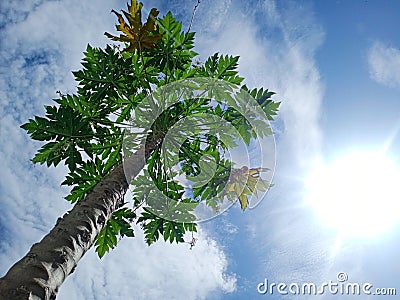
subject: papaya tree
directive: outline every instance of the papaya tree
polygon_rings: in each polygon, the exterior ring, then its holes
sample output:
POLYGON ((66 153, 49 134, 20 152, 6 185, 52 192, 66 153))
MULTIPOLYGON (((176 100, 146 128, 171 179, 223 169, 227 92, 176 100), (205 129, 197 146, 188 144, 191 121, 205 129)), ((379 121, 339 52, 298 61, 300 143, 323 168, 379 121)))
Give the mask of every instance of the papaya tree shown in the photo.
POLYGON ((119 37, 105 32, 110 39, 124 43, 125 49, 109 45, 104 48, 94 48, 88 45, 84 55, 81 69, 73 73, 78 86, 74 94, 59 94, 53 105, 45 106, 45 116, 36 116, 21 126, 34 140, 44 142, 31 161, 53 167, 63 162, 69 169, 63 184, 72 187, 65 199, 75 204, 73 208, 58 219, 54 227, 40 242, 36 243, 22 259, 14 264, 0 281, 0 299, 55 299, 58 290, 67 276, 73 272, 82 256, 94 245, 100 258, 117 245, 120 237, 133 237, 135 223, 144 231, 146 240, 149 245, 161 238, 171 242, 185 242, 185 232, 196 232, 197 223, 222 212, 231 204, 239 202, 242 210, 257 203, 252 201, 270 188, 270 180, 262 179, 261 173, 273 173, 257 159, 258 166, 252 166, 249 161, 231 159, 236 151, 229 151, 241 144, 254 149, 255 141, 273 136, 268 122, 277 114, 279 103, 272 100, 273 92, 263 88, 249 90, 237 72, 239 57, 215 54, 202 63, 196 60, 197 54, 194 50, 194 32, 182 30, 182 25, 169 12, 160 19, 156 8, 151 9, 146 22, 142 22, 142 3, 132 0, 127 11, 117 12, 119 37), (133 200, 125 197, 130 185, 132 189, 133 200))

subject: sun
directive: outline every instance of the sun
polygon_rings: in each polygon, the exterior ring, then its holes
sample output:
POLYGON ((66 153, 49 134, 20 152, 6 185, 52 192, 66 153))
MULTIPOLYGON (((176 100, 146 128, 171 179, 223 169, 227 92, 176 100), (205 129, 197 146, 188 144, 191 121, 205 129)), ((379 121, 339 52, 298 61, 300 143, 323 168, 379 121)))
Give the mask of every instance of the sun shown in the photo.
POLYGON ((400 169, 394 162, 384 155, 376 152, 352 152, 338 158, 332 163, 319 165, 307 179, 307 195, 306 200, 314 209, 321 222, 338 230, 341 235, 348 236, 373 236, 387 231, 400 220, 400 169))

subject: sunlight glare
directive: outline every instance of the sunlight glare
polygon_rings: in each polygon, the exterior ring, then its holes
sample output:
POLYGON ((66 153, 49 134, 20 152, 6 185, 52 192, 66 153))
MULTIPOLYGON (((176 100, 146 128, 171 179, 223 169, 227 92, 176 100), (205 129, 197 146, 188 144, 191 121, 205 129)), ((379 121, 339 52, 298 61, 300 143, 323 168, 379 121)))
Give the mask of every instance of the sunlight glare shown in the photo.
POLYGON ((372 236, 386 231, 400 219, 400 202, 398 188, 400 184, 400 171, 397 165, 387 157, 378 153, 366 152, 353 152, 339 158, 331 164, 318 166, 307 180, 307 200, 315 210, 322 222, 337 229, 341 235, 352 236, 372 236))

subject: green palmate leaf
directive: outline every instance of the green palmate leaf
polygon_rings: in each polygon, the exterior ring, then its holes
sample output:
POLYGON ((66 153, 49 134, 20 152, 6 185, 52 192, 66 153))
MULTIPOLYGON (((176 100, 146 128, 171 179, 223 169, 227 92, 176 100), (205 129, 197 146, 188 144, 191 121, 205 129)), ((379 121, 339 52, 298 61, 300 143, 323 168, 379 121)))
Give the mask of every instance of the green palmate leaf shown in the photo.
POLYGON ((176 193, 174 190, 174 183, 171 182, 168 188, 169 190, 166 196, 170 198, 169 200, 163 199, 161 198, 159 193, 150 193, 146 202, 152 214, 156 215, 160 218, 167 220, 174 220, 178 222, 184 222, 188 223, 195 221, 196 217, 192 214, 193 210, 197 207, 198 203, 190 199, 185 199, 178 201, 172 200, 175 198, 182 198, 184 193, 176 193))
POLYGON ((163 234, 163 226, 164 220, 160 218, 159 218, 153 214, 148 210, 144 209, 146 210, 142 214, 138 219, 138 223, 141 222, 143 230, 144 230, 145 236, 146 241, 149 245, 158 240, 159 236, 163 234))
MULTIPOLYGON (((122 149, 122 141, 119 142, 116 147, 109 148, 107 149, 112 149, 107 157, 108 157, 105 167, 106 170, 110 170, 113 166, 121 162, 122 160, 121 147, 122 149)), ((103 154, 103 159, 105 159, 104 155, 103 154)))
POLYGON ((175 80, 194 76, 196 70, 191 69, 192 58, 198 54, 191 49, 194 47, 194 33, 186 33, 182 32, 182 24, 175 19, 169 11, 164 17, 158 20, 159 31, 163 36, 158 49, 154 49, 150 52, 151 56, 149 63, 157 68, 164 76, 163 80, 160 79, 159 86, 167 83, 171 80, 171 76, 175 80))
POLYGON ((221 79, 229 82, 238 85, 245 79, 239 76, 237 70, 239 57, 230 56, 226 55, 224 56, 220 55, 216 53, 209 58, 201 69, 200 74, 205 77, 209 77, 221 79))
POLYGON ((76 168, 77 164, 82 164, 83 161, 80 153, 76 148, 74 144, 70 144, 66 151, 67 154, 66 163, 71 171, 74 171, 76 168))
POLYGON ((34 163, 38 163, 57 166, 63 159, 68 167, 72 171, 83 162, 81 154, 79 150, 88 145, 90 140, 93 135, 93 132, 87 119, 78 112, 69 107, 62 106, 58 107, 52 106, 46 106, 46 118, 38 117, 29 120, 29 122, 20 127, 24 129, 30 134, 32 138, 41 141, 47 141, 52 140, 54 141, 44 144, 32 160, 34 163))
POLYGON ((171 244, 174 240, 177 243, 184 242, 183 236, 186 231, 196 231, 196 225, 192 223, 180 223, 167 220, 161 218, 155 215, 146 207, 144 211, 140 217, 139 217, 137 222, 140 223, 144 231, 146 241, 149 245, 153 243, 158 240, 162 235, 165 241, 169 240, 171 244))
POLYGON ((90 145, 84 150, 94 156, 93 160, 89 160, 84 162, 72 154, 69 157, 65 162, 71 164, 79 162, 82 167, 74 169, 70 166, 71 171, 66 178, 66 180, 61 184, 66 185, 73 186, 71 193, 64 198, 74 203, 83 199, 89 191, 111 171, 115 165, 121 163, 122 159, 121 149, 122 145, 122 136, 116 138, 112 135, 108 135, 105 139, 100 138, 101 143, 90 145))
POLYGON ((169 242, 172 243, 175 239, 176 243, 183 242, 184 242, 183 235, 185 231, 185 229, 182 223, 170 222, 166 222, 166 224, 164 230, 164 239, 166 242, 169 238, 169 242))
POLYGON ((21 128, 25 129, 30 134, 32 139, 43 141, 54 139, 61 140, 67 138, 73 139, 79 137, 84 137, 91 134, 91 130, 88 121, 80 114, 69 107, 64 107, 46 106, 46 117, 35 117, 35 119, 30 119, 28 123, 21 125, 21 128))
POLYGON ((111 218, 100 232, 96 239, 95 243, 96 247, 96 251, 101 259, 104 255, 104 254, 112 249, 117 245, 118 241, 118 237, 123 237, 125 236, 130 237, 134 237, 134 232, 131 226, 131 224, 136 217, 136 214, 131 210, 127 208, 123 208, 114 212, 111 218))
POLYGON ((105 165, 100 159, 96 157, 94 161, 91 160, 83 163, 81 167, 76 169, 68 174, 62 185, 74 186, 69 195, 64 198, 69 201, 73 203, 82 200, 87 193, 104 177, 107 173, 105 169, 105 165))
POLYGON ((248 145, 252 139, 265 137, 271 135, 272 131, 267 121, 268 120, 273 120, 273 118, 277 113, 280 103, 281 102, 274 102, 269 98, 275 93, 262 89, 254 89, 250 92, 246 86, 242 86, 240 93, 238 95, 242 100, 237 103, 239 107, 230 107, 225 110, 223 114, 223 118, 230 122, 239 132, 244 142, 248 145), (254 106, 254 101, 245 101, 248 97, 253 97, 257 101, 254 106), (252 117, 251 122, 248 117, 252 117), (257 117, 263 115, 261 118, 257 117))
POLYGON ((28 123, 21 125, 21 129, 22 128, 26 130, 28 134, 30 134, 32 139, 40 141, 47 141, 55 138, 56 137, 56 133, 49 131, 44 130, 44 128, 48 127, 49 122, 50 121, 42 117, 35 116, 35 118, 34 119, 30 119, 28 123))
POLYGON ((267 117, 270 121, 274 120, 274 116, 276 116, 280 105, 280 102, 274 102, 271 98, 275 93, 266 89, 262 89, 264 88, 249 90, 245 84, 242 88, 242 89, 247 92, 256 100, 258 104, 260 104, 263 110, 267 117))
POLYGON ((211 206, 216 209, 217 207, 223 199, 216 196, 220 195, 226 184, 228 180, 231 166, 230 162, 226 160, 221 160, 218 162, 218 166, 212 179, 205 185, 199 187, 193 186, 193 193, 194 197, 201 201, 206 201, 207 204, 212 204, 211 206))
POLYGON ((117 244, 117 233, 111 225, 112 224, 107 224, 101 231, 97 237, 95 243, 96 247, 96 251, 98 254, 101 259, 107 251, 108 252, 111 248, 112 250, 117 244))
POLYGON ((281 102, 265 101, 264 103, 263 101, 262 107, 264 111, 268 117, 269 120, 272 121, 274 120, 274 116, 276 116, 278 112, 281 102))
POLYGON ((83 105, 86 104, 84 99, 80 99, 77 95, 62 95, 60 99, 55 99, 54 101, 63 106, 68 106, 74 110, 85 116, 92 116, 90 113, 91 111, 87 109, 88 108, 83 105))
POLYGON ((51 164, 58 165, 58 164, 64 156, 63 152, 63 148, 64 148, 63 144, 55 142, 49 142, 40 148, 32 160, 35 163, 47 163, 47 166, 50 166, 51 164))
POLYGON ((119 234, 122 236, 133 237, 134 235, 133 229, 131 228, 131 224, 136 217, 136 215, 134 211, 125 207, 114 212, 112 217, 111 220, 113 220, 118 226, 119 234))
MULTIPOLYGON (((137 76, 129 60, 119 56, 112 47, 108 46, 104 50, 88 46, 82 64, 84 69, 74 72, 75 78, 79 83, 78 89, 79 99, 73 99, 83 104, 84 109, 82 114, 100 121, 113 113, 123 108, 122 104, 138 103, 135 100, 135 95, 140 87, 135 79, 137 76)), ((61 103, 67 103, 73 107, 77 105, 66 96, 57 102, 61 103)))

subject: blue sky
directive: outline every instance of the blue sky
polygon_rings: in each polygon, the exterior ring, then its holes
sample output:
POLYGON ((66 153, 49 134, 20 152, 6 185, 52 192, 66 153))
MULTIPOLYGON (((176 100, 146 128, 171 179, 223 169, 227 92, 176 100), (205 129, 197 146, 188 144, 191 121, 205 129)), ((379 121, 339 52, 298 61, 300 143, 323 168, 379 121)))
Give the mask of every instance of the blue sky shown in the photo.
MULTIPOLYGON (((335 280, 338 272, 346 272, 352 282, 371 282, 376 287, 395 287, 400 294, 400 265, 397 253, 400 246, 400 226, 399 221, 379 235, 342 237, 337 229, 326 225, 313 207, 309 205, 305 179, 318 161, 330 162, 351 151, 382 150, 399 166, 400 130, 400 1, 271 1, 203 0, 199 6, 193 26, 196 36, 196 49, 202 61, 215 52, 240 55, 240 72, 249 86, 262 86, 277 92, 275 99, 282 101, 279 119, 273 124, 277 139, 277 163, 274 187, 257 208, 243 213, 236 207, 219 217, 201 224, 196 246, 190 251, 187 244, 171 245, 160 242, 147 248, 139 229, 136 238, 122 241, 117 248, 100 261, 92 250, 83 258, 76 271, 62 286, 58 299, 341 299, 340 296, 261 295, 257 294, 257 284, 267 278, 271 282, 299 283, 310 282, 320 283, 335 280)), ((108 41, 102 33, 114 29, 115 19, 109 10, 125 8, 125 1, 34 0, 21 5, 16 1, 1 2, 0 7, 0 163, 0 274, 2 274, 53 226, 57 218, 72 206, 63 199, 68 190, 60 186, 66 170, 33 166, 30 161, 40 144, 32 141, 19 126, 33 116, 43 114, 43 106, 57 96, 55 91, 72 92, 77 88, 70 72, 78 69, 86 44, 103 47, 108 41)), ((159 7, 162 16, 169 10, 188 27, 195 1, 151 1, 144 2, 144 8, 159 7)), ((394 296, 372 296, 367 299, 394 299, 394 296)))

